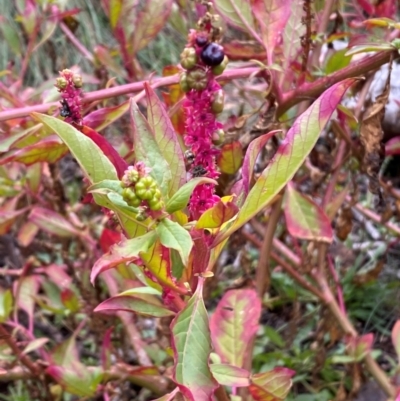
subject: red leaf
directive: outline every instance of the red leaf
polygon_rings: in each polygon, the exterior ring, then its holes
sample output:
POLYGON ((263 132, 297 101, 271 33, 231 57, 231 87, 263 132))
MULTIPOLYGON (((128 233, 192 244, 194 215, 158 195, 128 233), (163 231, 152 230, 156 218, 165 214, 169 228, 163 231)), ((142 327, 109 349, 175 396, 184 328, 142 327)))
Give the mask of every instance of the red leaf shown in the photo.
POLYGON ((254 14, 261 27, 262 37, 267 53, 268 64, 270 65, 274 62, 273 58, 276 46, 281 39, 282 33, 289 18, 291 11, 291 1, 283 0, 271 0, 267 1, 261 0, 254 0, 252 8, 254 14))
POLYGON ((111 246, 121 241, 122 240, 121 235, 121 233, 105 228, 104 228, 100 237, 99 241, 101 248, 104 252, 108 252, 111 246))

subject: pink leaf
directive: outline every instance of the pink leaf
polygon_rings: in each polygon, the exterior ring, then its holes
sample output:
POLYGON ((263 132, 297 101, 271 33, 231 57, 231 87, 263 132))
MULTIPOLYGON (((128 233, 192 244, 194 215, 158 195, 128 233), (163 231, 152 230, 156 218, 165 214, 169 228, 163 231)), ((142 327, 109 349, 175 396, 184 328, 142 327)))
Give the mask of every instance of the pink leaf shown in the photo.
POLYGON ((385 145, 385 155, 388 156, 392 155, 396 155, 400 154, 400 135, 389 140, 385 145))
POLYGON ((395 324, 392 330, 392 335, 391 333, 392 338, 392 342, 396 351, 398 358, 399 362, 400 360, 400 320, 398 320, 395 324))
POLYGON ((371 351, 374 340, 374 336, 373 333, 369 333, 356 338, 354 337, 349 337, 347 341, 347 350, 349 355, 353 357, 355 361, 359 362, 371 351))
POLYGON ((242 167, 243 186, 246 197, 250 189, 250 185, 253 172, 258 155, 270 138, 271 138, 279 131, 275 130, 261 136, 252 141, 249 145, 246 152, 242 167))
POLYGON ((302 239, 327 242, 330 243, 333 239, 333 231, 328 217, 321 207, 313 201, 296 190, 293 184, 289 183, 285 192, 284 211, 287 227, 290 234, 294 237, 302 239))
POLYGON ((157 34, 164 26, 171 11, 172 4, 172 0, 147 0, 143 9, 137 15, 134 32, 131 45, 134 53, 144 48, 157 34))
POLYGON ((291 2, 287 0, 254 0, 252 9, 255 16, 260 25, 261 29, 263 42, 267 51, 268 64, 270 65, 274 62, 273 58, 275 47, 281 39, 281 36, 291 12, 291 2))
POLYGON ((243 289, 241 290, 231 290, 227 292, 218 304, 215 312, 210 319, 210 327, 213 344, 216 351, 221 358, 222 362, 230 364, 242 368, 248 344, 256 333, 258 329, 258 323, 261 312, 261 303, 255 290, 249 289, 243 289))
POLYGON ((37 206, 35 206, 32 210, 28 218, 32 222, 42 229, 50 234, 56 235, 60 237, 71 238, 79 235, 79 231, 61 215, 51 210, 47 209, 37 206))

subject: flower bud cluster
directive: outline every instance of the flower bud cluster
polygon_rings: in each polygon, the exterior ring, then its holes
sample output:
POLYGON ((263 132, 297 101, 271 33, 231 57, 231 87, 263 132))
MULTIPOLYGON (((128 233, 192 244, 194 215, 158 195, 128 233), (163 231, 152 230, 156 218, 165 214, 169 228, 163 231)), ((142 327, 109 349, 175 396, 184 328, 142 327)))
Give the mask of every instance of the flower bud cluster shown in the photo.
POLYGON ((125 172, 121 180, 121 185, 123 189, 122 194, 125 201, 132 207, 147 207, 153 211, 159 211, 163 209, 164 205, 161 192, 157 185, 156 181, 149 175, 150 169, 146 167, 143 162, 138 162, 133 166, 129 166, 125 172))
POLYGON ((61 100, 60 116, 65 118, 65 122, 73 122, 79 124, 82 122, 81 102, 82 92, 81 88, 83 84, 82 77, 68 69, 65 69, 60 72, 60 76, 56 80, 55 86, 61 94, 62 99, 61 100))

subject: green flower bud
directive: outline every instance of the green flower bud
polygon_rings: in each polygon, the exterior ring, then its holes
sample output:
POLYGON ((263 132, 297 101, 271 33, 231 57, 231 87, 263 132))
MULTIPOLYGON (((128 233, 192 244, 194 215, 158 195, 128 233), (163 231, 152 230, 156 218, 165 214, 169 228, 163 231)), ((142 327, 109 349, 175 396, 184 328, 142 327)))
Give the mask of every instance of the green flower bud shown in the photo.
POLYGON ((197 63, 197 59, 196 52, 195 48, 191 47, 189 48, 185 48, 181 54, 180 56, 181 66, 186 69, 190 70, 190 69, 194 68, 197 63))
POLYGON ((158 199, 152 198, 154 199, 152 199, 148 201, 150 209, 154 211, 158 211, 162 209, 163 207, 164 206, 162 201, 158 199))
POLYGON ((207 86, 208 81, 206 72, 204 70, 197 69, 190 71, 187 75, 187 82, 190 89, 199 90, 197 91, 204 90, 207 86))
POLYGON ((229 62, 229 60, 226 54, 223 60, 219 65, 212 67, 212 73, 216 76, 221 75, 224 71, 229 62))
POLYGON ((135 188, 135 192, 138 197, 143 200, 148 200, 152 199, 157 188, 157 185, 153 178, 149 176, 147 176, 142 178, 136 183, 135 188))
POLYGON ((57 80, 56 81, 55 85, 58 89, 62 89, 61 90, 66 88, 68 84, 68 81, 63 77, 59 77, 55 79, 57 80))
POLYGON ((212 99, 211 108, 214 114, 218 114, 222 112, 224 107, 224 93, 222 89, 219 90, 213 93, 212 99))
POLYGON ((141 202, 141 200, 136 194, 132 188, 128 187, 129 188, 124 188, 122 192, 123 199, 127 202, 127 204, 133 207, 137 207, 140 206, 141 202))
POLYGON ((180 76, 180 82, 179 80, 180 87, 183 92, 188 92, 190 90, 187 79, 187 75, 186 73, 182 73, 180 76))
POLYGON ((77 74, 73 74, 72 81, 76 89, 77 88, 81 88, 83 85, 83 81, 81 75, 77 74))
POLYGON ((157 199, 160 200, 162 196, 160 189, 157 188, 155 191, 154 196, 153 194, 153 199, 157 199))

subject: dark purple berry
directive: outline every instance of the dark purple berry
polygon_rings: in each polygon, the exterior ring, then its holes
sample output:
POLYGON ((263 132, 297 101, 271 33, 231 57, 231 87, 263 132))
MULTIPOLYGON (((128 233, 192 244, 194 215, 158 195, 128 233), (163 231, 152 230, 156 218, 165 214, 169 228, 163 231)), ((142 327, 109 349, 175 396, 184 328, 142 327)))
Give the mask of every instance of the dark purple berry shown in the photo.
POLYGON ((202 47, 206 45, 208 41, 208 38, 205 36, 197 36, 196 38, 196 42, 197 46, 202 47))
POLYGON ((224 59, 225 53, 224 55, 223 47, 220 45, 216 43, 211 43, 205 47, 204 48, 201 53, 201 58, 204 63, 205 64, 212 67, 215 66, 219 65, 224 59))

